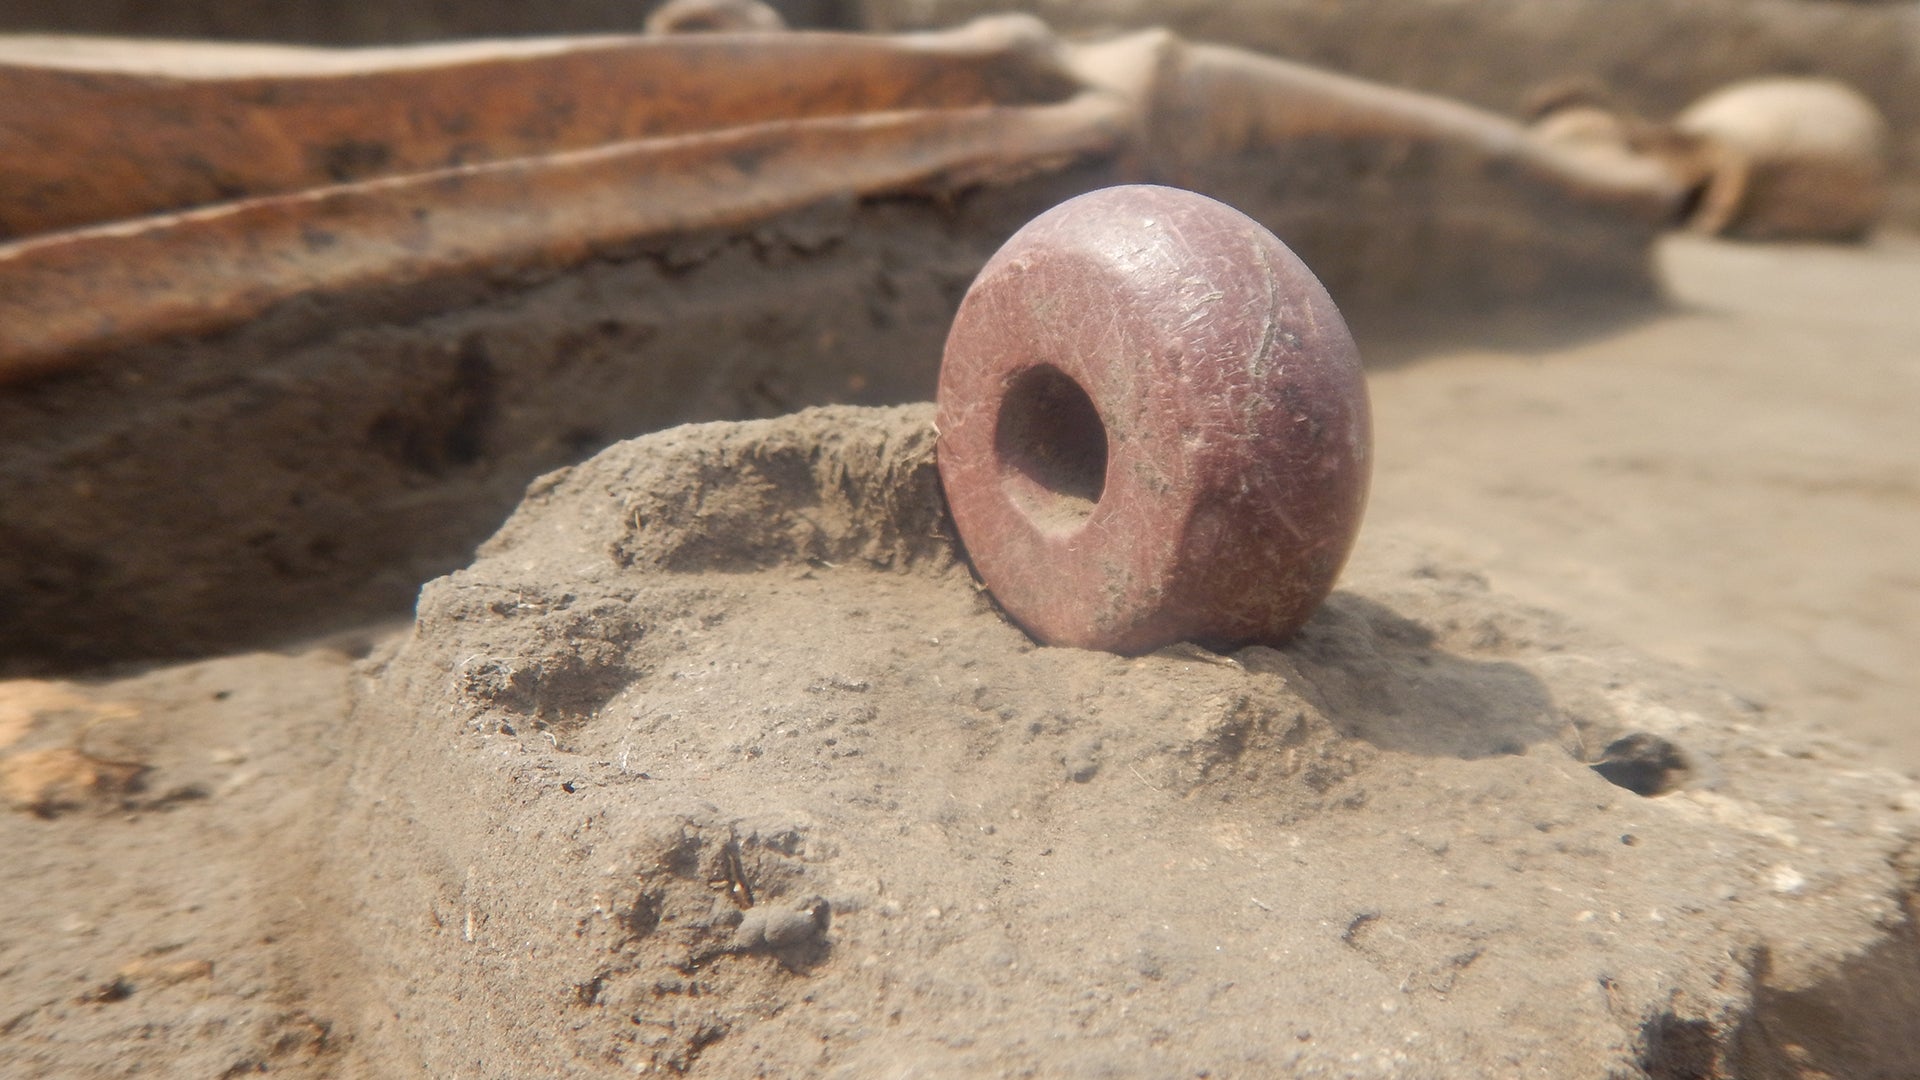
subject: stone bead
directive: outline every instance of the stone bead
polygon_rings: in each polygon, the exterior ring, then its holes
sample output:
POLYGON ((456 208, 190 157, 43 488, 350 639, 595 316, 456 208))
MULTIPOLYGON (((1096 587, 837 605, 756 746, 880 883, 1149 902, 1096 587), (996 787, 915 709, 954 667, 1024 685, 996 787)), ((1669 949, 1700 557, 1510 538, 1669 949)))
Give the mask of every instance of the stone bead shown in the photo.
POLYGON ((1138 654, 1185 639, 1216 648, 1282 641, 1304 623, 1330 591, 1359 530, 1370 470, 1370 418, 1360 358, 1345 322, 1314 274, 1270 232, 1238 211, 1195 193, 1153 185, 1100 190, 1065 202, 1027 224, 987 263, 964 298, 946 345, 938 391, 939 469, 959 535, 977 571, 1007 614, 1043 643, 1138 654))

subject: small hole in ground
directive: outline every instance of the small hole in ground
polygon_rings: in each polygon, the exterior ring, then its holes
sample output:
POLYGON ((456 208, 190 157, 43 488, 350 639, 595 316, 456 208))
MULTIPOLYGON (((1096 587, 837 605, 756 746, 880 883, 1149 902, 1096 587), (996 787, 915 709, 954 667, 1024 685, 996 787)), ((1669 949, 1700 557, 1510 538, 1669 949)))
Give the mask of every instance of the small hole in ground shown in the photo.
POLYGON ((1089 395, 1072 379, 1052 365, 1042 365, 1019 374, 1004 396, 996 428, 996 454, 1012 494, 1044 527, 1070 528, 1081 524, 1092 512, 1104 492, 1108 453, 1106 429, 1089 395))
POLYGON ((1611 783, 1642 796, 1658 796, 1675 790, 1685 781, 1690 770, 1684 755, 1674 743, 1655 735, 1636 732, 1621 737, 1607 746, 1600 760, 1590 766, 1611 783))
POLYGON ((1707 1080, 1725 1075, 1718 1046, 1719 1038, 1713 1025, 1703 1020, 1681 1018, 1671 1013, 1663 1013, 1645 1021, 1641 1028, 1639 1064, 1649 1080, 1707 1080))

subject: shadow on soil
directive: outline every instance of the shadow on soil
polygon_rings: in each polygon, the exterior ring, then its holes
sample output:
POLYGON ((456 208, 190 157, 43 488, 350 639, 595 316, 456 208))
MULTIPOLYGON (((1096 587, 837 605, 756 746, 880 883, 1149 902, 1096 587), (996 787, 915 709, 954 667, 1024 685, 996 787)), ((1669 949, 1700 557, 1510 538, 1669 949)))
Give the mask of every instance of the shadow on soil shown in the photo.
POLYGON ((1307 696, 1345 734, 1393 751, 1468 759, 1522 753, 1533 744, 1557 737, 1562 727, 1545 686, 1527 670, 1511 662, 1471 660, 1438 647, 1434 631, 1374 600, 1337 591, 1285 650, 1251 649, 1242 653, 1242 662, 1277 670, 1308 690, 1307 696))

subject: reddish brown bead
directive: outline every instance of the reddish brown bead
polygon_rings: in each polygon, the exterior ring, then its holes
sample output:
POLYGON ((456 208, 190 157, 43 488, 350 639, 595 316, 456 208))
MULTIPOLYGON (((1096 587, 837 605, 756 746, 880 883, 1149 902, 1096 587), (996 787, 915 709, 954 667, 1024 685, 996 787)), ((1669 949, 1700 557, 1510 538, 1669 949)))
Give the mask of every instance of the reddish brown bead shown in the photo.
POLYGON ((1360 359, 1344 321, 1318 280, 1279 240, 1252 219, 1203 195, 1162 187, 1127 185, 1074 198, 1028 223, 988 262, 963 300, 946 346, 938 393, 939 468, 960 536, 977 570, 1006 612, 1044 643, 1138 653, 1186 639, 1217 647, 1283 640, 1304 623, 1332 588, 1360 525, 1370 468, 1370 419, 1360 359))

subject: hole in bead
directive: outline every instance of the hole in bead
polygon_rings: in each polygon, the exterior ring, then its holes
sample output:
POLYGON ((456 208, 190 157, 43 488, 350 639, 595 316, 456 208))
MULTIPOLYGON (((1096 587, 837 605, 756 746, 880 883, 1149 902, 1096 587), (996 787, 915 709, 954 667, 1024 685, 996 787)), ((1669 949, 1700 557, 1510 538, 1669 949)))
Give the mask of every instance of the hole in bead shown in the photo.
POLYGON ((1052 365, 1041 365, 1018 374, 1004 395, 996 427, 995 448, 1009 492, 1043 528, 1062 529, 1076 527, 1089 517, 1104 491, 1108 459, 1107 431, 1091 398, 1079 384, 1052 365))

